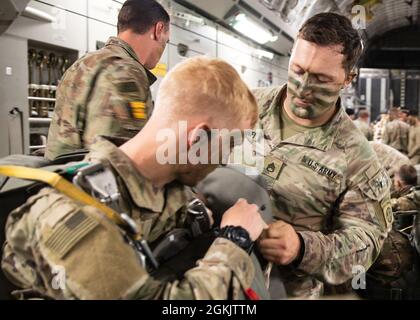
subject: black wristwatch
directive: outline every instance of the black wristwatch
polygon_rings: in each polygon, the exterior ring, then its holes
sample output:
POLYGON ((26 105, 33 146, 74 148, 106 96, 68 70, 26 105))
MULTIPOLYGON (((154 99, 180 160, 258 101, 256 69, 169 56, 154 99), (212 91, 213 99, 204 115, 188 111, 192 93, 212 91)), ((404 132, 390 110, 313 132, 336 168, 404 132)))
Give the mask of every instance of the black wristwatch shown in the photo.
POLYGON ((231 241, 247 252, 249 254, 251 253, 253 246, 254 242, 252 241, 248 232, 248 231, 243 228, 239 226, 226 226, 222 228, 217 230, 216 235, 219 237, 225 238, 231 241))

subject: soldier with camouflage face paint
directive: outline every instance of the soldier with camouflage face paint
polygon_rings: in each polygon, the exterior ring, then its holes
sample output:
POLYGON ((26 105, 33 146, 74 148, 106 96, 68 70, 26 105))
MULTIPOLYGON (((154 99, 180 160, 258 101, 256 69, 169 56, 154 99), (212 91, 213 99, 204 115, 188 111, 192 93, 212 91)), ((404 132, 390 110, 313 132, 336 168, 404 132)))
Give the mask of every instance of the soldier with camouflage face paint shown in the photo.
POLYGON ((356 127, 340 105, 339 94, 341 89, 350 83, 354 76, 353 69, 362 51, 360 38, 347 18, 333 13, 321 13, 308 20, 301 28, 290 58, 288 84, 281 87, 254 90, 260 108, 258 127, 265 133, 255 139, 265 139, 264 169, 262 173, 273 203, 273 213, 277 219, 264 234, 258 245, 264 257, 279 266, 289 296, 305 298, 316 298, 324 293, 337 292, 337 286, 347 283, 353 276, 354 267, 361 266, 368 270, 379 254, 393 221, 389 195, 390 180, 368 142, 356 127))
POLYGON ((133 137, 144 125, 151 113, 153 108, 150 87, 156 80, 155 76, 149 71, 156 66, 164 50, 169 38, 169 15, 161 5, 153 0, 128 0, 123 4, 118 17, 118 37, 110 37, 104 48, 86 55, 74 63, 65 73, 58 87, 56 104, 49 132, 45 157, 51 160, 62 154, 88 147, 93 141, 95 136, 100 134, 128 138, 133 137))

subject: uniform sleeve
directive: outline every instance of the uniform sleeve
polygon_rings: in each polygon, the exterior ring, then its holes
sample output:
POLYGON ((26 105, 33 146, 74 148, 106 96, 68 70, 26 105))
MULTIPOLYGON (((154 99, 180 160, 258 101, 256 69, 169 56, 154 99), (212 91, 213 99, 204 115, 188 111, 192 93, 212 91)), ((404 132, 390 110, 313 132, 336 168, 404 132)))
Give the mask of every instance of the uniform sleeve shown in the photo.
POLYGON ((404 211, 417 210, 416 204, 413 202, 412 197, 411 195, 407 195, 402 197, 391 199, 391 203, 393 211, 404 211))
POLYGON ((305 253, 298 269, 320 278, 321 280, 334 285, 343 283, 353 277, 353 268, 360 265, 367 270, 379 255, 383 242, 391 228, 393 219, 389 194, 390 180, 385 172, 375 160, 370 168, 366 172, 365 178, 345 191, 333 217, 334 231, 330 233, 304 231, 300 233, 304 241, 305 253))
POLYGON ((117 62, 110 66, 99 74, 90 97, 88 99, 84 123, 82 140, 84 145, 90 145, 96 135, 118 136, 119 137, 130 138, 137 134, 147 121, 149 112, 152 107, 150 88, 150 84, 145 73, 138 69, 130 65, 125 65, 117 62))
POLYGON ((409 137, 410 137, 409 141, 408 152, 408 157, 411 158, 420 153, 420 132, 419 128, 415 127, 412 127, 409 133, 409 137))
POLYGON ((388 124, 387 124, 383 127, 382 138, 381 136, 382 142, 383 143, 388 145, 389 143, 389 131, 388 124))
POLYGON ((33 205, 24 217, 8 227, 7 233, 8 249, 3 261, 3 269, 20 284, 34 288, 39 292, 49 297, 67 299, 226 299, 232 288, 237 290, 250 287, 254 274, 254 267, 248 254, 227 239, 216 239, 202 260, 198 262, 196 267, 187 272, 183 280, 172 282, 161 282, 153 279, 142 266, 136 252, 126 241, 118 227, 101 214, 97 209, 87 206, 81 207, 53 193, 33 205), (11 261, 17 262, 13 267, 11 261), (34 221, 34 215, 39 217, 34 221), (25 268, 21 266, 28 262, 25 268), (14 270, 12 275, 8 270, 14 270))
POLYGON ((368 130, 368 138, 367 136, 368 141, 373 141, 374 135, 374 131, 373 127, 369 125, 368 130))
POLYGON ((186 272, 184 280, 164 283, 157 281, 150 277, 140 289, 132 296, 137 299, 163 299, 167 300, 190 299, 213 299, 217 300, 238 299, 244 289, 250 288, 255 272, 254 266, 251 259, 246 252, 227 239, 219 238, 214 241, 203 259, 199 260, 196 267, 186 272))

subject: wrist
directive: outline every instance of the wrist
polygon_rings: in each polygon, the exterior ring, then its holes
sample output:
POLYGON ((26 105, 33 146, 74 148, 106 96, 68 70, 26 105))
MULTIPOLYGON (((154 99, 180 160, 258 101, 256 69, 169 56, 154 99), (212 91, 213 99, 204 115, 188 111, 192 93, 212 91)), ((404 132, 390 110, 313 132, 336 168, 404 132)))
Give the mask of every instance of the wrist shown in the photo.
POLYGON ((252 250, 254 242, 252 241, 248 231, 240 226, 235 226, 229 225, 221 228, 216 231, 216 236, 219 237, 227 239, 231 241, 248 253, 250 253, 252 250))
POLYGON ((298 253, 296 257, 291 264, 294 268, 298 268, 303 259, 305 252, 305 244, 303 238, 298 231, 297 234, 299 238, 300 243, 300 247, 298 253))

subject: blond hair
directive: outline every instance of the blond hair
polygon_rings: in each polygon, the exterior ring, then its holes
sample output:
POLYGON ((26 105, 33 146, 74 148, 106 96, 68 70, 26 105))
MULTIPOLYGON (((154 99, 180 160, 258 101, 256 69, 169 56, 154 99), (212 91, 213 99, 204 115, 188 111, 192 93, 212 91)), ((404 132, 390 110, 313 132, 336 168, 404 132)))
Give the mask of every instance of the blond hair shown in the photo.
POLYGON ((174 67, 167 75, 161 83, 156 101, 154 113, 157 116, 167 116, 171 118, 181 118, 191 116, 198 116, 207 117, 216 123, 231 124, 239 123, 237 121, 250 121, 251 125, 255 125, 257 118, 257 106, 255 98, 247 86, 240 77, 236 70, 229 64, 223 60, 201 56, 188 59, 174 67))

